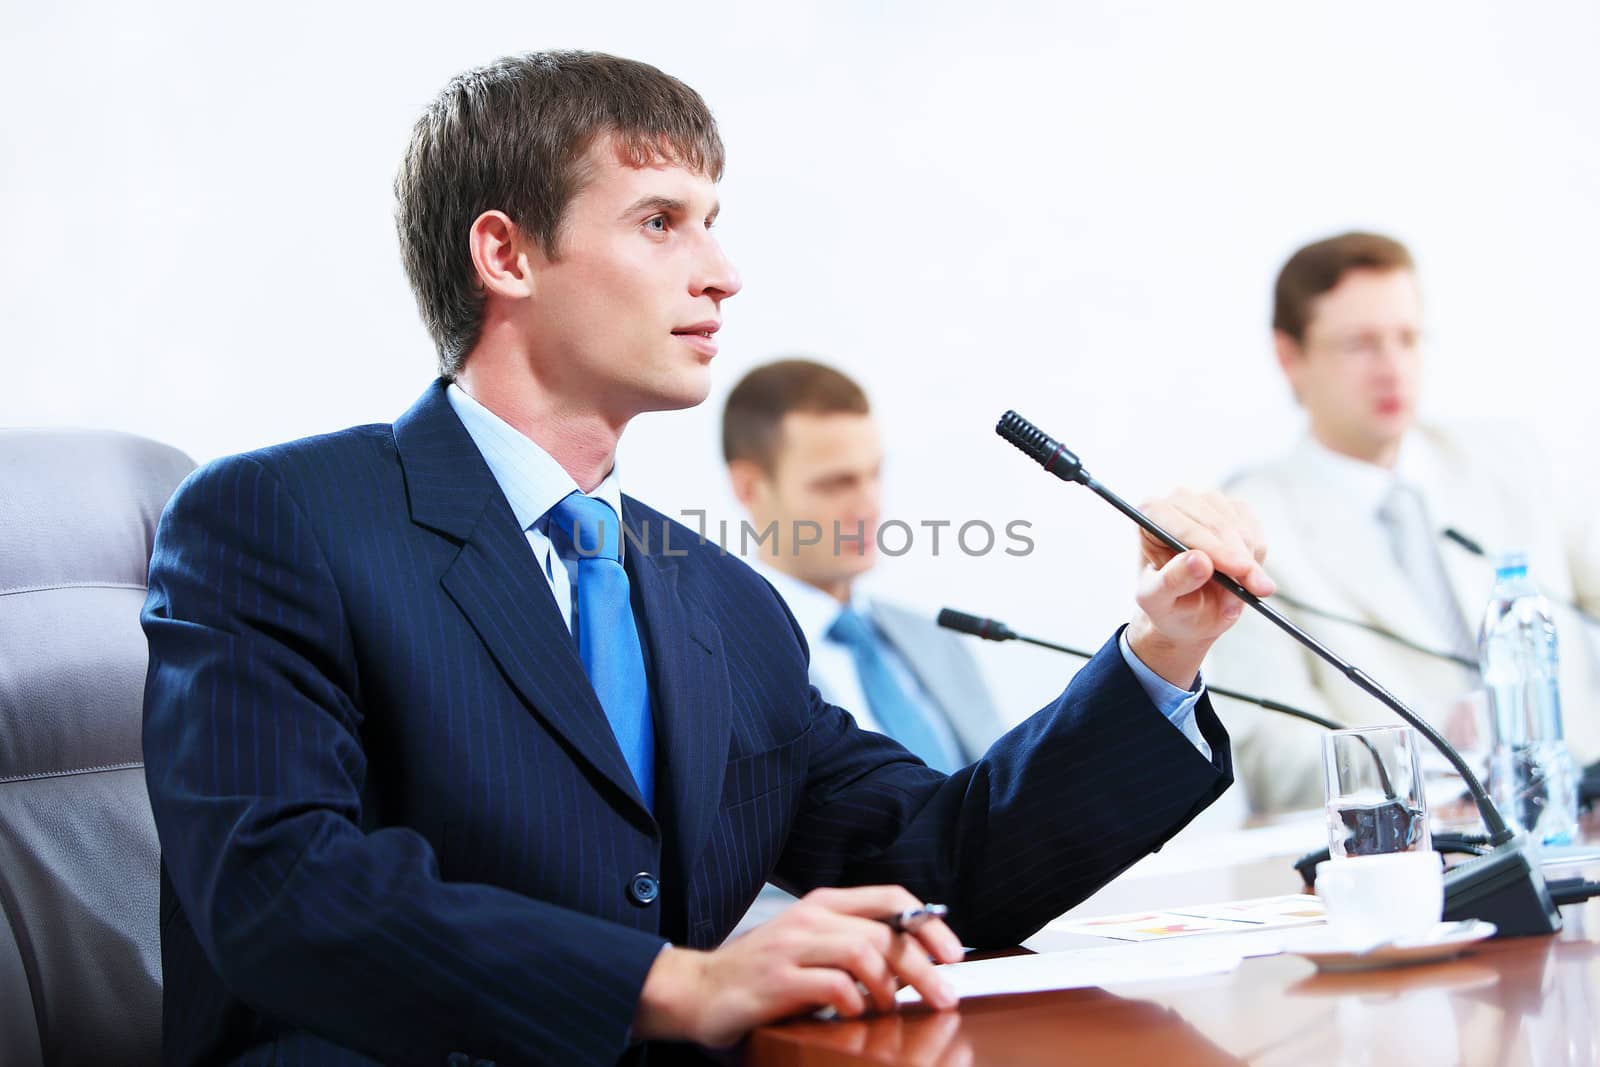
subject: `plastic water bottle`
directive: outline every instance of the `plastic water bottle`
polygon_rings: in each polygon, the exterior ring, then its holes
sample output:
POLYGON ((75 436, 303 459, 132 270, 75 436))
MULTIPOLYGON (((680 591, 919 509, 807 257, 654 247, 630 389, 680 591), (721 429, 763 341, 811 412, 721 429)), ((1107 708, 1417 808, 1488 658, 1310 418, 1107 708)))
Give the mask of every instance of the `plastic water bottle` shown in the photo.
POLYGON ((1506 553, 1497 560, 1496 578, 1479 635, 1479 661, 1489 699, 1491 748, 1487 787, 1505 819, 1538 843, 1571 843, 1577 829, 1577 769, 1564 740, 1559 696, 1557 634, 1547 601, 1528 576, 1525 553, 1506 553))

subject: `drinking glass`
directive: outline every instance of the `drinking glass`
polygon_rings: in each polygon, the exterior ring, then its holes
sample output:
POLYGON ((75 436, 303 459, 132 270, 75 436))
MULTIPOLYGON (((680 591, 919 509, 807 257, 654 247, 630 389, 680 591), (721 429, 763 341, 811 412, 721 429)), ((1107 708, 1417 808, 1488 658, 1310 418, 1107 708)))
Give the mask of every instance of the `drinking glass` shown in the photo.
POLYGON ((1323 735, 1326 809, 1331 857, 1340 858, 1432 849, 1419 755, 1421 738, 1410 726, 1384 726, 1332 731, 1323 735))

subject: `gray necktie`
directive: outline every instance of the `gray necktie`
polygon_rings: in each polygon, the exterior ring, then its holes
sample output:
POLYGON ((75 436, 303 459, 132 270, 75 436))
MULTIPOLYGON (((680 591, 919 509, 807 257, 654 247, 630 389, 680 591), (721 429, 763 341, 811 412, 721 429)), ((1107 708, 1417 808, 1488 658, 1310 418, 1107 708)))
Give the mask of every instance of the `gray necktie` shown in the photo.
POLYGON ((1456 599, 1438 549, 1438 533, 1429 517, 1422 497, 1414 487, 1396 479, 1377 514, 1389 537, 1392 552, 1399 567, 1406 576, 1449 651, 1471 657, 1475 657, 1475 639, 1456 599))

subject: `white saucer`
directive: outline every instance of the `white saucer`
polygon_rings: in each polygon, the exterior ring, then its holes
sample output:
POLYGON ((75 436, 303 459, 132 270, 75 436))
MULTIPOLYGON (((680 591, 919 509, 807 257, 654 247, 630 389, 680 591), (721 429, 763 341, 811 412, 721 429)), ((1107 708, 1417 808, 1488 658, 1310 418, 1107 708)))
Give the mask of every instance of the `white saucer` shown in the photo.
POLYGON ((1354 950, 1329 927, 1321 927, 1296 933, 1283 944, 1283 952, 1303 956, 1324 971, 1353 971, 1446 959, 1458 954, 1469 945, 1492 936, 1497 929, 1494 924, 1479 920, 1464 920, 1456 922, 1441 922, 1427 935, 1390 942, 1367 951, 1354 950))

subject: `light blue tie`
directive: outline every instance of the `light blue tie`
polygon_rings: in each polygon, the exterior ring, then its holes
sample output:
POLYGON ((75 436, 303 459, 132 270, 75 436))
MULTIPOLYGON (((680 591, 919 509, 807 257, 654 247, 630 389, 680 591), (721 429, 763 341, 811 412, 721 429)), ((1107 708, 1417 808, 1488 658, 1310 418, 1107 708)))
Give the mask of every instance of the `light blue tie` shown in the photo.
POLYGON ((629 580, 620 560, 620 525, 618 517, 607 502, 574 491, 550 510, 551 539, 559 546, 569 548, 577 563, 576 615, 573 628, 581 660, 647 807, 653 807, 654 763, 654 736, 649 691, 640 639, 630 602, 629 580))
POLYGON ((851 652, 861 685, 871 711, 886 733, 933 768, 949 773, 963 765, 960 757, 927 719, 927 710, 920 706, 897 680, 885 656, 880 639, 869 621, 853 609, 845 608, 827 631, 827 638, 843 645, 851 652))

